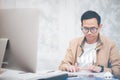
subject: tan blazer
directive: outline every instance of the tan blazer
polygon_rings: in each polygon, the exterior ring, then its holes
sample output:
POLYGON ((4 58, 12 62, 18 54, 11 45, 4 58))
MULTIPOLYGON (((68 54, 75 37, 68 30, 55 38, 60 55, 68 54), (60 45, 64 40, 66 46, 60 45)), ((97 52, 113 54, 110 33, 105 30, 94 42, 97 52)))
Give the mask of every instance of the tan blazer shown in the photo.
MULTIPOLYGON (((107 38, 107 37, 100 35, 98 38, 96 49, 96 63, 93 64, 96 65, 101 65, 107 68, 110 68, 114 76, 120 77, 120 55, 118 50, 114 42, 107 38)), ((83 49, 84 43, 86 39, 84 37, 80 37, 80 38, 75 39, 71 41, 68 48, 64 59, 61 63, 59 67, 59 69, 65 71, 66 69, 66 67, 64 66, 69 65, 74 65, 77 61, 77 57, 81 56, 84 50, 83 49)))

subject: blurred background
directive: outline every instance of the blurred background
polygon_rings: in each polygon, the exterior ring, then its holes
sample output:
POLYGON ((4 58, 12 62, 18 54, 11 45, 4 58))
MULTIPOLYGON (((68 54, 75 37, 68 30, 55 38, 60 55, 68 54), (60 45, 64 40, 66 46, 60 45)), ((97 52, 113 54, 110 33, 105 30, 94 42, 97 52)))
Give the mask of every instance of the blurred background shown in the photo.
MULTIPOLYGON (((31 61, 30 61, 26 68, 26 70, 28 66, 33 66, 29 69, 36 68, 32 71, 38 70, 36 71, 43 70, 47 70, 51 69, 55 70, 59 68, 58 67, 62 59, 63 59, 70 40, 83 35, 80 29, 81 21, 80 23, 80 18, 83 13, 88 10, 93 10, 100 14, 100 15, 102 19, 103 28, 101 32, 101 34, 108 36, 110 38, 115 41, 119 49, 120 49, 120 22, 119 24, 120 18, 120 0, 0 0, 0 32, 0 37, 8 37, 10 46, 11 47, 21 46, 22 48, 18 47, 16 48, 19 50, 15 51, 14 49, 10 48, 10 51, 7 52, 7 59, 6 59, 10 64, 7 66, 13 68, 19 69, 18 68, 22 69, 23 67, 22 66, 18 66, 19 63, 15 60, 19 59, 14 58, 16 57, 20 57, 15 55, 20 55, 26 56, 22 59, 21 63, 27 60, 33 60, 31 61), (19 45, 23 43, 26 47, 23 49, 23 45, 19 45), (20 40, 23 39, 23 42, 18 40, 20 40), (15 46, 11 44, 16 44, 16 46, 15 46), (26 50, 24 51, 22 53, 22 50, 26 50), (27 42, 29 44, 25 44, 27 42), (13 67, 13 63, 15 66, 13 67)), ((27 64, 27 61, 25 64, 21 64, 23 65, 27 64)))

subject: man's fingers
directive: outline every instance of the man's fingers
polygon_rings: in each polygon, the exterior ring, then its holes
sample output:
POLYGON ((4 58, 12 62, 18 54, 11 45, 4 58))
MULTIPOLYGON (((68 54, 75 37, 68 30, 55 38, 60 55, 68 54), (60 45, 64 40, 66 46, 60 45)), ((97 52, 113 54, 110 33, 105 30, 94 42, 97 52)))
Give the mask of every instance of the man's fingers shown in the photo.
POLYGON ((73 70, 72 66, 68 66, 67 69, 67 71, 72 72, 73 72, 73 70))
POLYGON ((76 68, 78 66, 76 62, 75 65, 76 68))
POLYGON ((79 70, 77 63, 76 62, 74 66, 70 65, 72 66, 67 66, 67 71, 71 72, 75 72, 79 70))
POLYGON ((71 67, 72 66, 67 66, 66 70, 67 68, 67 71, 72 72, 71 67))
POLYGON ((87 66, 89 67, 85 68, 78 67, 77 63, 76 62, 74 66, 67 66, 67 69, 66 70, 70 72, 75 72, 81 70, 87 70, 95 72, 100 72, 100 68, 96 66, 92 65, 93 66, 87 66))
POLYGON ((75 63, 75 70, 78 71, 79 71, 78 63, 75 63))
POLYGON ((93 66, 89 66, 88 69, 90 71, 99 72, 100 68, 99 70, 99 67, 92 65, 93 66))
POLYGON ((94 67, 95 66, 89 66, 86 68, 90 71, 93 71, 94 67))

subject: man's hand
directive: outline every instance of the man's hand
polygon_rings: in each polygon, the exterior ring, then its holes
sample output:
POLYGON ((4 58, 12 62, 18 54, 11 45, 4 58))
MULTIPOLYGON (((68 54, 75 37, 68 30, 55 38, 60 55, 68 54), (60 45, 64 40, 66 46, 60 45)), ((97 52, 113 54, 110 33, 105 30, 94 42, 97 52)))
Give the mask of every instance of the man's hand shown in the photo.
POLYGON ((92 65, 93 66, 89 66, 88 65, 87 70, 94 72, 98 72, 97 73, 101 71, 101 67, 92 65))
POLYGON ((79 71, 79 68, 77 63, 75 63, 75 65, 66 66, 66 70, 70 72, 75 72, 79 71))

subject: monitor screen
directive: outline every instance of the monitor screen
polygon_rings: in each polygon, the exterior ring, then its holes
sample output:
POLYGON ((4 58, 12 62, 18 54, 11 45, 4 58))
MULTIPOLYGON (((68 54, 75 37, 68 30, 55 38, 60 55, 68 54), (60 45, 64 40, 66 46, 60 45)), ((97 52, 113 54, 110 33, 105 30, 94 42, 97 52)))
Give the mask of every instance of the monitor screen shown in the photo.
POLYGON ((0 37, 4 38, 8 38, 9 40, 8 48, 7 49, 5 55, 5 61, 9 62, 6 68, 18 69, 32 72, 36 72, 37 64, 37 50, 38 34, 38 29, 39 13, 37 9, 0 9, 0 37))

